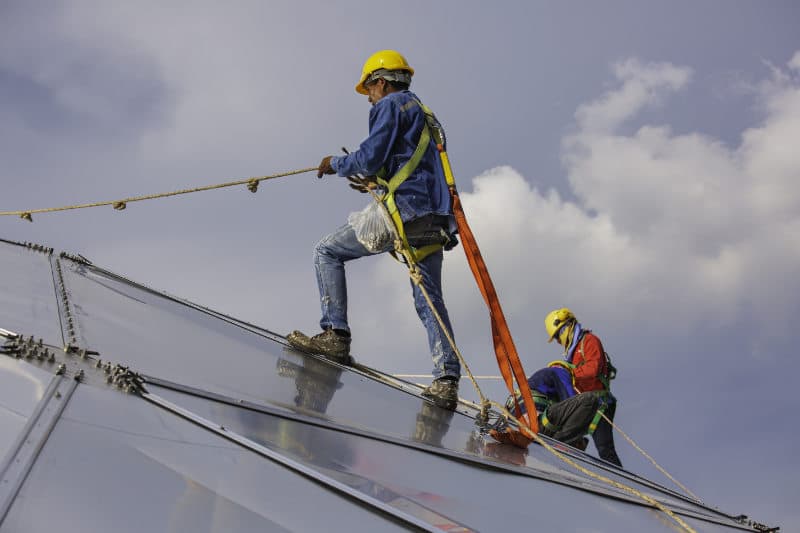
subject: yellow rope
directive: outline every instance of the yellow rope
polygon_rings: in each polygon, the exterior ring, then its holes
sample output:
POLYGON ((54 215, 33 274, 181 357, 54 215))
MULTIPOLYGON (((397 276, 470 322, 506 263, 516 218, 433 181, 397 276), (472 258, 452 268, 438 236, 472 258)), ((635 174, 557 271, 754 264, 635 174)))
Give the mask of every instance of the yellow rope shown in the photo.
POLYGON ((495 402, 491 402, 492 406, 498 408, 505 417, 515 423, 524 435, 525 434, 558 458, 588 476, 599 481, 606 483, 640 498, 663 512, 671 518, 684 529, 687 533, 697 533, 694 529, 668 508, 653 498, 636 489, 602 475, 595 473, 580 465, 554 448, 537 434, 532 431, 515 417, 502 405, 495 402))
POLYGON ((685 486, 678 481, 663 468, 648 454, 641 448, 637 444, 634 440, 630 437, 609 418, 603 413, 600 415, 617 431, 637 450, 645 457, 660 471, 674 483, 678 486, 688 495, 698 501, 702 500, 685 486))
MULTIPOLYGON (((618 432, 638 451, 646 458, 661 472, 676 485, 682 489, 686 494, 698 501, 703 501, 690 490, 671 475, 662 467, 630 437, 617 425, 603 412, 600 412, 601 417, 607 421, 611 426, 614 429, 618 432)), ((581 393, 581 391, 576 387, 574 387, 577 393, 581 393)))
POLYGON ((315 171, 318 167, 311 167, 302 169, 269 175, 248 178, 216 184, 162 193, 131 197, 118 200, 106 201, 39 209, 0 212, 0 216, 16 216, 32 222, 32 214, 54 212, 88 208, 111 205, 114 209, 121 210, 125 209, 128 203, 148 200, 212 190, 241 185, 246 185, 251 192, 256 193, 260 181, 315 171))

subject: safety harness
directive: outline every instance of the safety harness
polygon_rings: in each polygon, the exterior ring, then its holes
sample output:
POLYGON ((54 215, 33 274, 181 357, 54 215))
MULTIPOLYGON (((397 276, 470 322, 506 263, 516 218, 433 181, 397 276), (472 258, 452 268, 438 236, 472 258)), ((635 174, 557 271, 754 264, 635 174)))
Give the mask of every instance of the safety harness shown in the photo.
MULTIPOLYGON (((597 377, 603 385, 603 390, 600 395, 600 405, 588 428, 588 434, 592 435, 596 429, 606 410, 615 399, 610 390, 610 381, 616 377, 617 370, 611 362, 610 358, 607 352, 603 351, 603 356, 605 360, 605 371, 601 372, 597 377)), ((566 364, 573 368, 573 369, 583 365, 586 361, 584 349, 584 338, 582 335, 578 346, 581 356, 581 363, 578 365, 574 365, 564 362, 566 364)))
MULTIPOLYGON (((426 120, 416 148, 411 157, 388 181, 384 179, 387 171, 383 168, 378 172, 377 181, 386 191, 382 198, 385 205, 405 249, 411 251, 411 258, 418 263, 431 254, 443 249, 444 243, 434 243, 417 248, 410 245, 408 241, 408 237, 394 197, 396 191, 416 169, 426 152, 431 140, 431 129, 439 149, 443 151, 443 135, 431 110, 418 100, 412 99, 400 109, 404 112, 414 105, 418 105, 424 111, 426 120)), ((453 174, 445 172, 448 186, 454 186, 453 174)))

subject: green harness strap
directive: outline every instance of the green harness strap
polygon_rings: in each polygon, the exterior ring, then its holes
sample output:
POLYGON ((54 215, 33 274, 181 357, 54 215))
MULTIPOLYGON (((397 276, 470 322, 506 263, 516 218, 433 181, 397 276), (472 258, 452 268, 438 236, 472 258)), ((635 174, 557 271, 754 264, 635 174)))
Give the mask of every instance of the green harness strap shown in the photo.
MULTIPOLYGON (((431 134, 427 119, 434 116, 431 110, 417 100, 412 100, 415 104, 420 106, 426 115, 426 123, 423 127, 418 144, 411 158, 388 181, 382 178, 385 173, 382 169, 377 178, 377 182, 387 190, 382 199, 393 221, 405 249, 409 250, 414 261, 419 262, 429 255, 443 248, 443 244, 433 244, 417 248, 409 245, 402 220, 394 198, 395 192, 417 167, 425 153, 431 141, 431 134)), ((409 108, 410 102, 403 107, 403 111, 409 108)), ((440 135, 436 131, 434 135, 439 139, 440 135)))
POLYGON ((552 428, 553 432, 558 431, 559 427, 554 424, 548 419, 546 410, 542 412, 540 419, 542 427, 543 428, 552 428))
POLYGON ((607 407, 606 403, 603 403, 598 409, 595 414, 595 415, 589 425, 588 430, 588 435, 592 435, 596 429, 607 407))

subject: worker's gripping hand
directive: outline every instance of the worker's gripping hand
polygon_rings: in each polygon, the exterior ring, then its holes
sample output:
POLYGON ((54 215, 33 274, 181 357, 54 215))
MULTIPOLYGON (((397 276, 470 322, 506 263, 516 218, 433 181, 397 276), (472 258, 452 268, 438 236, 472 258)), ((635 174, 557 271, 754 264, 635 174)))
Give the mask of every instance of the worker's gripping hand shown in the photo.
POLYGON ((337 172, 332 168, 331 163, 332 156, 325 156, 322 160, 318 168, 317 173, 317 178, 322 178, 323 174, 334 174, 337 172))

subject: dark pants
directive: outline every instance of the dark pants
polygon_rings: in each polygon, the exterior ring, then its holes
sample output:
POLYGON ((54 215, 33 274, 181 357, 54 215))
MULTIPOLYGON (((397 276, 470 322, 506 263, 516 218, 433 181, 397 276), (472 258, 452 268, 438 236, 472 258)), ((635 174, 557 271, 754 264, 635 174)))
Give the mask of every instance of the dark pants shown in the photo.
POLYGON ((541 429, 541 433, 564 443, 572 445, 587 433, 589 426, 599 407, 600 397, 598 393, 590 392, 577 395, 547 407, 546 414, 549 424, 541 429))
MULTIPOLYGON (((621 462, 616 452, 613 437, 613 428, 606 420, 601 418, 593 435, 594 443, 600 457, 605 460, 622 468, 621 462)), ((616 400, 605 409, 605 415, 613 422, 616 406, 616 400)))

